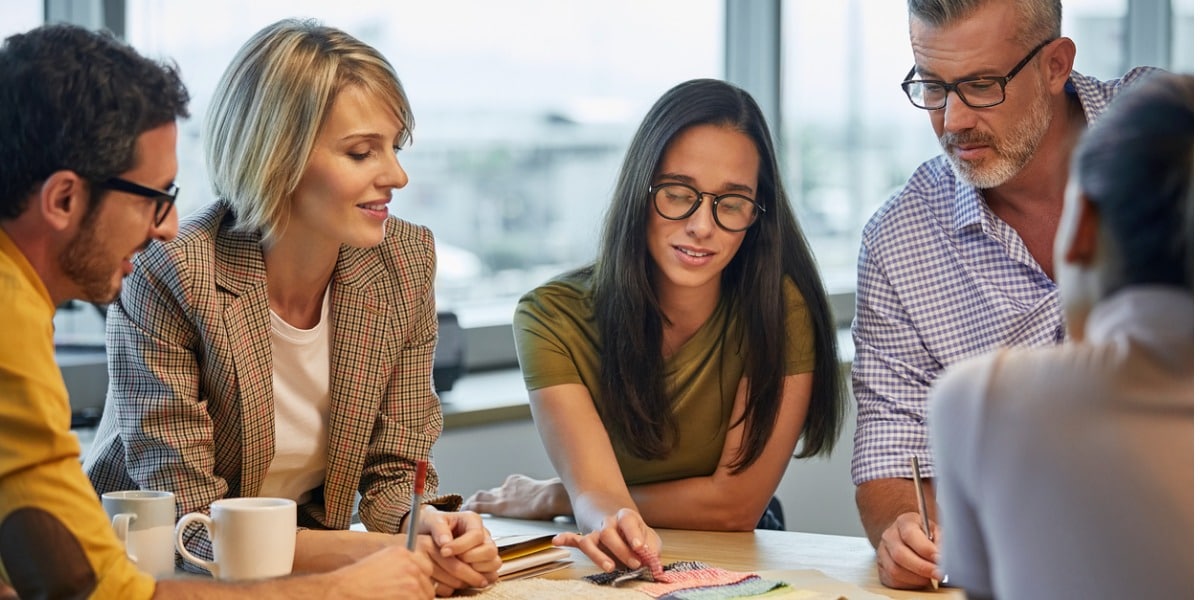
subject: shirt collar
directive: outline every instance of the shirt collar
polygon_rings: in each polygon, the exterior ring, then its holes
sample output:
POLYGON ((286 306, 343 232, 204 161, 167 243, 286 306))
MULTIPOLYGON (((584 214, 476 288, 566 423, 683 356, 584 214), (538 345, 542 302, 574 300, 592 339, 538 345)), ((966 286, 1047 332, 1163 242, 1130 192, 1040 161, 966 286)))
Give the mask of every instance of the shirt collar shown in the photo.
POLYGON ((1161 357, 1165 361, 1175 361, 1185 358, 1187 363, 1191 364, 1194 334, 1193 296, 1182 289, 1161 285, 1139 285, 1123 289, 1097 303, 1089 313, 1084 327, 1086 339, 1093 344, 1120 338, 1131 338, 1161 357))
POLYGON ((0 227, 0 255, 8 256, 15 266, 17 270, 44 301, 52 318, 55 310, 55 306, 43 281, 25 255, 4 229, 0 227))

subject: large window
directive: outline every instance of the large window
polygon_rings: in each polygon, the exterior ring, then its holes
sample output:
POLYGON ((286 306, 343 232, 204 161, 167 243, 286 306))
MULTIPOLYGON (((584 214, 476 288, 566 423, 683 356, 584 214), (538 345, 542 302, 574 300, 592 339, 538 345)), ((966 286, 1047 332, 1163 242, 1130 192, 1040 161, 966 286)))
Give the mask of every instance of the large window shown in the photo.
POLYGON ((193 118, 181 127, 181 215, 210 201, 200 141, 203 115, 218 79, 239 46, 257 29, 287 16, 313 17, 346 31, 376 47, 392 61, 406 87, 416 115, 414 143, 399 156, 411 183, 395 194, 392 210, 399 217, 431 227, 439 244, 438 306, 468 314, 481 306, 498 306, 496 319, 509 320, 516 297, 556 273, 593 259, 600 225, 630 135, 652 102, 672 85, 692 77, 721 77, 723 6, 719 0, 608 0, 604 2, 559 2, 547 0, 464 0, 398 3, 388 0, 339 3, 320 0, 280 2, 129 0, 127 39, 143 52, 175 58, 193 95, 193 118))
MULTIPOLYGON (((652 101, 673 84, 693 77, 726 77, 739 82, 739 73, 724 73, 726 11, 746 10, 748 0, 621 0, 556 2, 552 0, 451 0, 428 2, 295 0, 288 2, 126 0, 125 37, 145 54, 177 60, 193 95, 192 118, 180 126, 180 215, 212 201, 202 159, 201 126, 215 83, 241 43, 262 26, 287 16, 312 17, 345 30, 380 49, 395 65, 410 95, 417 121, 414 144, 400 155, 412 181, 391 203, 397 216, 431 227, 439 244, 438 302, 441 309, 455 310, 465 326, 509 323, 515 298, 550 276, 593 259, 600 224, 628 139, 652 101)), ((940 152, 925 114, 908 105, 897 85, 912 63, 904 1, 752 0, 781 3, 780 22, 754 22, 732 39, 757 40, 763 27, 780 27, 781 124, 775 125, 788 191, 832 292, 852 301, 859 236, 864 222, 919 164, 940 152)), ((1077 71, 1103 78, 1117 77, 1133 62, 1189 71, 1193 68, 1193 0, 1064 0, 1064 33, 1078 42, 1077 71)), ((63 313, 56 319, 59 341, 103 342, 98 314, 83 310, 63 313)), ((25 29, 41 19, 41 1, 4 0, 6 14, 0 28, 25 29)), ((511 346, 511 334, 498 333, 496 339, 511 346)), ((773 54, 752 64, 771 64, 773 54)), ((852 303, 834 302, 845 313, 852 303)))

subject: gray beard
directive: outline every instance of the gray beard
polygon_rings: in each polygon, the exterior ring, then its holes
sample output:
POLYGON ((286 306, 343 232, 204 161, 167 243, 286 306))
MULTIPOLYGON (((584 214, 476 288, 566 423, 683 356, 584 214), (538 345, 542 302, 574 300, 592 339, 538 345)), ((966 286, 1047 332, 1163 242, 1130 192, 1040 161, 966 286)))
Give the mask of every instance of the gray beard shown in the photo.
POLYGON ((961 179, 976 188, 985 189, 997 187, 1011 180, 1029 163, 1049 128, 1051 117, 1048 99, 1035 103, 1033 109, 1013 125, 1010 135, 1004 138, 969 132, 958 134, 944 134, 939 138, 954 173, 961 179), (982 163, 961 160, 950 151, 950 146, 963 142, 976 143, 985 143, 991 146, 998 155, 995 159, 982 163))

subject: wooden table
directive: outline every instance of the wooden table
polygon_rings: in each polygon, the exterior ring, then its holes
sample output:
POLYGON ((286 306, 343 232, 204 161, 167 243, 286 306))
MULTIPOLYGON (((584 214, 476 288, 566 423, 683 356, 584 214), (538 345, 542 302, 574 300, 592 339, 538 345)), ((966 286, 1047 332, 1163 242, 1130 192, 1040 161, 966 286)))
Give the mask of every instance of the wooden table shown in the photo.
MULTIPOLYGON (((834 579, 856 585, 866 591, 892 598, 917 598, 962 599, 966 596, 958 589, 944 589, 937 592, 892 590, 881 585, 876 574, 874 553, 866 538, 781 531, 721 532, 657 529, 663 542, 662 559, 664 563, 692 559, 730 570, 754 572, 815 569, 834 579)), ((485 516, 485 524, 494 535, 565 531, 574 530, 573 524, 565 522, 530 521, 485 516)), ((599 571, 584 554, 572 548, 574 564, 571 568, 545 575, 549 578, 579 578, 599 571)))

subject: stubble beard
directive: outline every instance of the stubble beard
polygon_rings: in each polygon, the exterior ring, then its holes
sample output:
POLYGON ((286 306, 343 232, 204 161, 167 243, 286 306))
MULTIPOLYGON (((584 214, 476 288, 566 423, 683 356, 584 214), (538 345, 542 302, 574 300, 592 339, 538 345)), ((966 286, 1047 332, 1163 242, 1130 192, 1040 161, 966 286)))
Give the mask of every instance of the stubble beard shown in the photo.
POLYGON ((87 216, 82 224, 79 232, 59 257, 59 267, 71 282, 79 289, 79 298, 89 302, 107 304, 115 300, 120 291, 120 283, 113 284, 114 271, 121 267, 106 264, 107 255, 103 240, 98 231, 98 207, 87 216))
POLYGON ((1050 126, 1051 114, 1049 98, 1043 89, 1039 89, 1039 99, 1031 107, 1027 114, 1014 124, 1009 135, 1003 138, 998 138, 992 134, 970 131, 955 134, 946 132, 939 139, 952 168, 958 177, 976 188, 985 189, 997 187, 1011 180, 1028 164, 1037 150, 1050 126), (952 146, 984 144, 992 148, 998 156, 989 160, 979 161, 966 161, 959 158, 952 150, 952 146))

